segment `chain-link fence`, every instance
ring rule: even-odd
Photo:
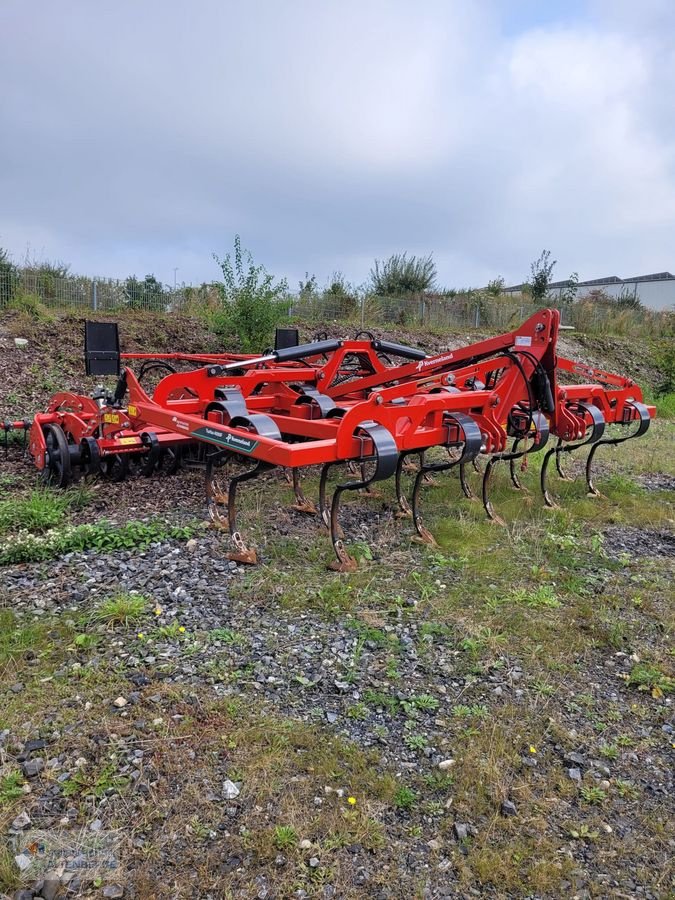
[[[381,297],[365,294],[356,296],[336,295],[327,291],[288,297],[283,303],[289,317],[316,324],[345,323],[359,327],[412,328],[420,327],[442,331],[460,329],[509,330],[541,308],[517,296],[492,297],[484,292],[476,291],[450,296],[424,294],[404,297]],[[221,301],[217,287],[213,285],[170,287],[149,276],[143,279],[132,277],[122,280],[73,276],[62,277],[40,269],[13,269],[0,273],[0,309],[33,310],[38,303],[50,308],[107,311],[135,309],[164,313],[191,312],[217,307]],[[560,309],[563,324],[588,333],[640,334],[655,335],[663,334],[669,321],[671,329],[673,313],[607,306],[582,299],[566,304],[549,297],[547,303]]]
[[[128,309],[142,309],[160,312],[176,311],[185,307],[188,301],[206,293],[209,288],[173,287],[163,284],[151,276],[141,279],[131,277],[123,280],[78,276],[61,277],[40,269],[20,269],[0,273],[0,308],[28,308],[38,302],[50,308],[64,309],[75,308],[97,311]]]
[[[290,315],[311,323],[349,322],[361,327],[378,326],[401,329],[419,327],[442,331],[474,329],[505,331],[514,328],[543,306],[526,302],[526,298],[508,297],[491,298],[480,291],[449,297],[431,295],[400,298],[365,296],[355,298],[320,295],[294,298],[290,307]],[[561,314],[561,324],[586,333],[640,334],[657,335],[664,333],[669,323],[672,329],[673,313],[608,307],[584,300],[566,304],[556,303],[550,297],[546,303],[559,309]]]

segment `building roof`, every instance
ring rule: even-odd
[[[577,283],[577,287],[601,287],[602,285],[629,284],[652,281],[675,280],[675,276],[669,272],[662,272],[622,279],[615,275],[583,281]],[[553,282],[548,285],[549,289],[563,288],[572,286],[572,281],[568,279],[557,282]],[[523,284],[516,285],[504,288],[503,291],[518,291],[523,289],[527,285]]]

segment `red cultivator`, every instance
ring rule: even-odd
[[[5,430],[29,427],[29,452],[47,482],[65,488],[77,472],[121,481],[133,467],[145,474],[195,465],[204,466],[209,511],[213,521],[229,530],[237,561],[256,562],[255,552],[247,547],[236,524],[237,486],[277,466],[290,470],[299,510],[316,511],[300,489],[299,468],[320,465],[319,512],[330,532],[337,559],[333,567],[345,572],[355,565],[344,546],[338,516],[342,493],[369,488],[372,483],[394,476],[400,513],[411,514],[420,540],[434,541],[422,521],[419,492],[427,474],[457,467],[464,494],[472,496],[466,470],[481,454],[488,459],[482,475],[482,499],[488,517],[498,520],[489,496],[495,462],[508,460],[514,487],[520,487],[515,462],[544,446],[552,435],[557,440],[544,455],[540,484],[546,504],[554,505],[547,479],[551,459],[564,479],[563,455],[589,444],[586,478],[589,491],[596,494],[591,469],[597,448],[644,434],[655,411],[643,404],[640,390],[634,382],[556,357],[559,312],[547,308],[533,316],[515,331],[430,357],[416,349],[376,339],[332,340],[282,347],[261,356],[120,354],[115,324],[86,323],[87,374],[119,376],[113,393],[100,390],[91,397],[64,392],[54,395],[46,412],[37,414],[32,423],[5,423]],[[329,470],[346,463],[352,477],[336,486],[330,504],[325,497]],[[411,502],[403,495],[401,475],[417,459]],[[560,385],[557,374],[562,371],[593,380],[591,384]],[[141,382],[150,373],[167,372],[150,395]],[[120,367],[120,360],[141,362],[139,373]],[[427,459],[434,447],[444,451],[441,461]],[[607,425],[619,426],[617,435],[605,437]],[[175,372],[176,364],[199,367]],[[233,474],[227,472],[233,462],[241,467]]]

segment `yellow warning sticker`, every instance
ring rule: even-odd
[[[128,410],[128,414],[129,416],[134,417],[138,415],[138,411],[137,407],[133,405],[129,405],[127,409]]]
[[[119,438],[119,443],[123,445],[135,444],[138,443],[137,438],[133,437],[121,437],[123,438]]]
[[[103,416],[104,423],[108,424],[112,424],[119,425],[121,420],[120,414],[116,413],[105,413]]]

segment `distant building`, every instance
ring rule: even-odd
[[[614,276],[578,282],[576,295],[578,300],[594,291],[602,291],[614,298],[622,296],[637,296],[645,306],[655,309],[667,309],[675,306],[675,277],[669,271],[624,279]],[[549,287],[549,293],[554,300],[573,284],[569,280],[551,283]],[[525,284],[503,288],[503,293],[522,294]]]

